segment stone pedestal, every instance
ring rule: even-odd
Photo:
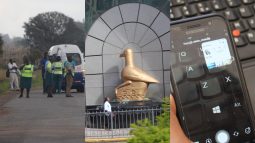
[[[144,82],[132,82],[132,83],[122,87],[118,88],[116,94],[117,100],[121,101],[126,100],[144,100],[147,90],[147,86],[149,86]]]

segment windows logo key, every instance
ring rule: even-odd
[[[216,106],[212,108],[213,114],[217,114],[221,113],[221,111],[220,106]]]

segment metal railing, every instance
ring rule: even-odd
[[[93,112],[89,112],[85,113],[86,120],[85,121],[85,138],[116,138],[129,137],[130,135],[129,133],[131,129],[130,125],[137,122],[139,120],[148,119],[151,121],[152,125],[157,125],[156,116],[160,115],[163,111],[162,108],[158,107],[159,108],[145,109],[135,109],[129,110],[113,111],[112,114],[108,114],[105,112],[101,112],[97,111]]]

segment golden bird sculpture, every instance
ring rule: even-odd
[[[132,49],[128,48],[124,50],[124,52],[119,56],[125,58],[125,66],[122,70],[121,75],[121,77],[124,82],[116,87],[115,90],[115,92],[117,99],[121,101],[126,100],[144,100],[145,95],[147,91],[148,87],[150,83],[159,83],[159,81],[144,71],[139,68],[135,66],[134,62],[133,53]]]

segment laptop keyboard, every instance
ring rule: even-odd
[[[240,60],[243,61],[251,58],[255,58],[255,0],[170,0],[170,17],[171,21],[174,21],[187,18],[214,13],[219,14],[225,17],[229,21],[232,34],[234,38],[234,42],[238,52]]]

